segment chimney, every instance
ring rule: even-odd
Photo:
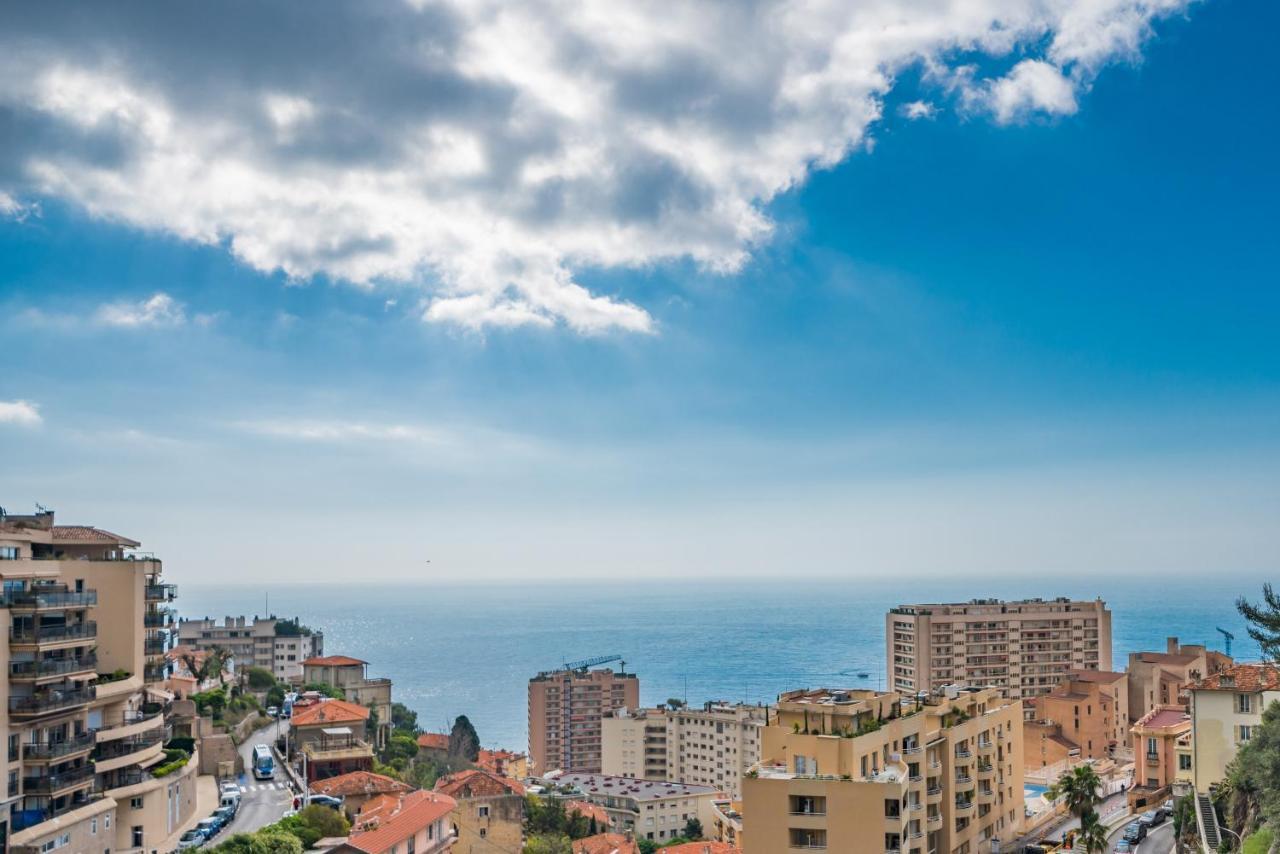
[[[1166,643],[1166,648],[1167,654],[1174,655],[1179,654],[1179,645],[1177,637],[1168,637]]]

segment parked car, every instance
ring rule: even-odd
[[[1165,820],[1166,816],[1162,808],[1157,808],[1147,812],[1140,816],[1139,821],[1149,829],[1159,825]]]
[[[212,816],[220,819],[224,828],[231,823],[236,814],[236,807],[228,805],[219,807]]]
[[[223,781],[220,785],[220,792],[224,795],[229,794],[233,794],[238,796],[241,792],[241,788],[239,784],[233,781]]]
[[[225,791],[221,794],[220,801],[220,808],[230,808],[233,816],[238,811],[241,799],[241,795],[238,791],[233,793]]]
[[[279,714],[279,708],[273,705],[267,707],[266,712],[267,715],[273,718],[277,717]]]
[[[1134,844],[1125,839],[1121,839],[1113,850],[1115,854],[1130,854],[1135,851]]]
[[[1132,843],[1140,842],[1147,836],[1147,828],[1140,820],[1129,823],[1125,828],[1123,838]]]
[[[317,804],[330,807],[336,810],[341,808],[343,802],[342,799],[326,795],[312,795],[309,800],[309,804]]]
[[[206,841],[212,839],[222,827],[216,818],[210,817],[201,820],[197,825],[197,829],[203,833]]]
[[[207,839],[199,829],[194,828],[185,832],[180,838],[177,846],[178,850],[182,850],[200,847]]]
[[[1161,805],[1167,817],[1173,815],[1175,803],[1172,798],[1167,800]]]

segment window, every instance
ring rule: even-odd
[[[1239,694],[1237,697],[1237,712],[1247,714],[1252,712],[1252,696],[1247,694]]]
[[[1158,754],[1157,739],[1154,737],[1147,737],[1147,756],[1155,758]]]
[[[415,854],[415,836],[410,836],[407,840],[406,854]]]
[[[143,826],[133,826],[131,833],[132,839],[131,843],[133,848],[141,848],[143,845]]]
[[[97,834],[98,830],[98,820],[96,816],[93,816],[90,821],[90,834]]]
[[[19,550],[17,546],[0,546],[0,560],[17,560],[19,556]]]
[[[104,816],[104,829],[109,830],[111,827],[112,821],[112,817],[110,813],[109,813]]]
[[[70,833],[67,832],[47,841],[40,846],[40,852],[48,852],[70,845]]]
[[[16,797],[18,793],[18,770],[12,770],[8,772],[7,791],[9,797]]]
[[[490,807],[487,805],[480,805],[477,810],[478,817],[483,818],[489,817],[490,811],[489,813]]]
[[[130,805],[131,809],[137,810],[143,808],[143,797],[137,796],[130,799]],[[139,845],[142,843],[136,843]]]
[[[1184,771],[1191,770],[1192,766],[1191,756],[1188,754],[1181,754],[1179,757],[1179,769]]]
[[[1242,742],[1246,742],[1250,740],[1252,727],[1248,725],[1241,725],[1239,728],[1239,734],[1238,741]]]

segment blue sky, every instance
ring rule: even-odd
[[[798,185],[747,192],[771,230],[744,240],[741,220],[719,221],[698,202],[666,223],[680,198],[714,191],[637,160],[643,180],[610,184],[610,215],[621,230],[656,203],[664,212],[606,253],[562,248],[614,239],[575,220],[556,231],[554,260],[532,250],[516,259],[514,285],[471,285],[463,272],[500,264],[470,248],[426,272],[398,273],[399,254],[299,247],[299,235],[339,214],[277,219],[217,222],[205,198],[171,205],[93,184],[104,169],[134,179],[118,153],[82,172],[79,150],[42,171],[19,144],[0,173],[0,285],[8,368],[0,377],[0,439],[9,450],[0,496],[12,511],[40,500],[68,519],[118,529],[163,552],[176,577],[404,579],[663,575],[1136,573],[1275,570],[1280,486],[1277,320],[1277,67],[1266,59],[1280,12],[1267,3],[1212,0],[1152,20],[1138,56],[1119,51],[1096,63],[1032,41],[1013,52],[947,53],[952,78],[907,62],[873,99],[882,117],[862,123],[835,165],[808,165]],[[1073,103],[1051,86],[1006,116],[995,93],[1038,50],[1065,74]],[[48,92],[20,107],[0,93],[0,124],[23,143]],[[590,295],[585,314],[562,285],[538,290],[562,268]],[[908,119],[906,104],[929,103],[932,115]],[[51,52],[75,38],[44,33]],[[810,125],[773,127],[784,141]],[[115,121],[146,112],[126,102]]]

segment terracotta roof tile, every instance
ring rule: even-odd
[[[338,655],[315,657],[307,659],[302,662],[303,666],[344,666],[365,665],[369,663],[366,661],[348,656]]]
[[[697,841],[658,849],[659,854],[739,854],[739,850],[729,843],[713,841]]]
[[[396,798],[383,794],[365,807],[373,805],[371,809],[362,809],[357,819],[359,830],[353,830],[348,841],[352,847],[370,854],[381,854],[435,822],[447,816],[456,806],[454,799],[440,793],[417,790]]]
[[[475,797],[490,797],[514,794],[523,796],[524,788],[520,783],[482,769],[469,769],[440,778],[433,789],[460,800]]]
[[[59,525],[54,525],[51,530],[53,541],[76,542],[89,542],[121,544],[135,547],[141,544],[137,541],[91,526]]]
[[[329,699],[324,701],[299,708],[295,707],[290,723],[293,728],[316,725],[365,721],[370,717],[370,710],[358,704],[336,699]]]
[[[317,781],[311,784],[311,792],[339,797],[353,795],[371,795],[395,792],[407,792],[412,790],[411,786],[386,776],[367,771],[356,771]]]
[[[639,849],[636,843],[622,834],[612,833],[605,833],[573,841],[571,845],[572,854],[639,854]]]
[[[449,737],[448,734],[440,733],[423,733],[417,736],[417,743],[420,748],[427,749],[448,750]]]
[[[1239,664],[1192,683],[1193,690],[1215,690],[1245,693],[1257,693],[1263,691],[1280,691],[1280,668],[1271,664]]]
[[[594,817],[599,827],[609,827],[612,823],[606,809],[600,805],[578,800],[571,800],[564,804],[566,814],[577,812],[589,820]]]

